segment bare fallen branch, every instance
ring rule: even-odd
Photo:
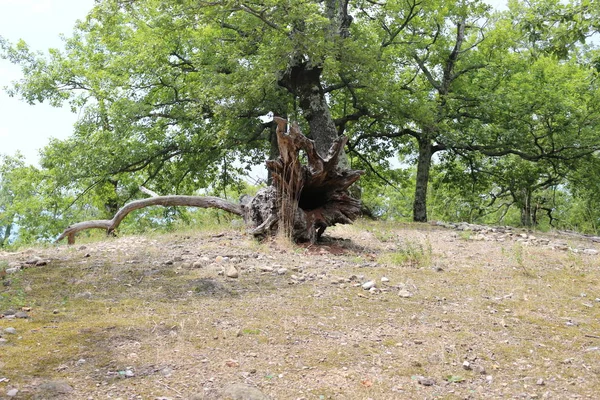
[[[237,204],[215,197],[185,196],[176,195],[172,196],[160,196],[137,200],[131,202],[122,207],[111,220],[94,220],[77,223],[69,226],[63,232],[56,240],[56,242],[68,237],[69,245],[75,242],[74,235],[78,232],[89,229],[104,229],[109,233],[114,231],[125,217],[134,210],[157,205],[168,207],[173,206],[180,206],[206,208],[217,208],[238,215],[242,216],[243,214],[241,205]]]

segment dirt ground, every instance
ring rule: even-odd
[[[259,391],[239,398],[306,399],[598,399],[600,395],[600,262],[596,244],[555,235],[510,231],[462,231],[426,224],[398,224],[362,221],[356,224],[327,230],[325,243],[313,246],[294,246],[280,239],[260,244],[240,230],[224,225],[222,230],[181,232],[167,235],[136,236],[30,249],[16,253],[0,253],[0,270],[7,270],[0,287],[0,398],[121,399],[223,399],[227,385],[242,383]]]

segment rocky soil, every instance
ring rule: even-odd
[[[600,391],[600,262],[597,243],[586,238],[462,224],[409,225],[361,222],[351,227],[336,227],[319,246],[292,246],[281,239],[259,244],[239,229],[225,227],[220,231],[203,231],[109,239],[70,246],[64,245],[0,254],[0,398],[7,399],[419,399],[562,399],[597,398]]]

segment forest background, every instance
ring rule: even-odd
[[[45,102],[57,107],[69,107],[78,117],[70,137],[50,140],[41,150],[39,165],[31,165],[21,154],[3,154],[0,164],[0,248],[53,240],[68,225],[79,220],[109,218],[125,203],[142,196],[140,185],[162,194],[208,194],[235,199],[244,193],[253,194],[265,181],[248,180],[249,171],[276,156],[273,123],[260,118],[270,111],[297,121],[309,136],[319,141],[318,127],[298,85],[286,85],[286,68],[294,62],[310,72],[325,101],[322,112],[335,124],[336,132],[349,138],[346,150],[350,167],[366,171],[360,181],[365,212],[386,220],[438,220],[574,230],[598,234],[600,190],[598,152],[600,145],[598,76],[600,60],[595,40],[599,27],[600,4],[596,1],[512,1],[500,12],[482,1],[334,1],[198,1],[100,0],[63,40],[64,48],[38,52],[22,41],[0,36],[0,56],[20,67],[24,77],[6,90],[29,104]],[[122,223],[121,231],[163,230],[230,218],[220,211],[177,208],[144,209]]]

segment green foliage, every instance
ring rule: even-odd
[[[0,56],[20,65],[25,76],[8,91],[32,104],[45,101],[56,106],[67,104],[80,115],[71,138],[51,141],[42,151],[41,168],[26,166],[19,157],[3,158],[0,173],[0,246],[52,239],[66,225],[84,219],[109,218],[125,203],[140,196],[140,184],[162,194],[212,194],[233,199],[246,189],[242,180],[247,170],[273,154],[273,127],[257,118],[269,111],[298,120],[305,132],[319,140],[314,120],[335,122],[336,133],[348,135],[348,154],[351,167],[367,171],[361,180],[364,202],[376,216],[392,220],[429,219],[550,227],[567,227],[597,233],[600,220],[597,201],[600,191],[593,183],[600,172],[595,154],[600,148],[599,52],[586,38],[598,29],[599,10],[595,2],[546,0],[510,1],[508,11],[494,14],[484,2],[439,0],[424,2],[392,0],[384,2],[349,1],[346,10],[339,2],[274,0],[260,3],[139,0],[135,2],[98,0],[85,20],[78,22],[62,50],[51,49],[45,54],[33,51],[22,41],[12,44],[0,37]],[[159,208],[142,210],[125,221],[120,231],[165,230],[227,218],[221,211]],[[315,116],[297,88],[309,72],[319,76],[310,92],[328,100]],[[298,75],[285,84],[284,77],[297,71]]]

